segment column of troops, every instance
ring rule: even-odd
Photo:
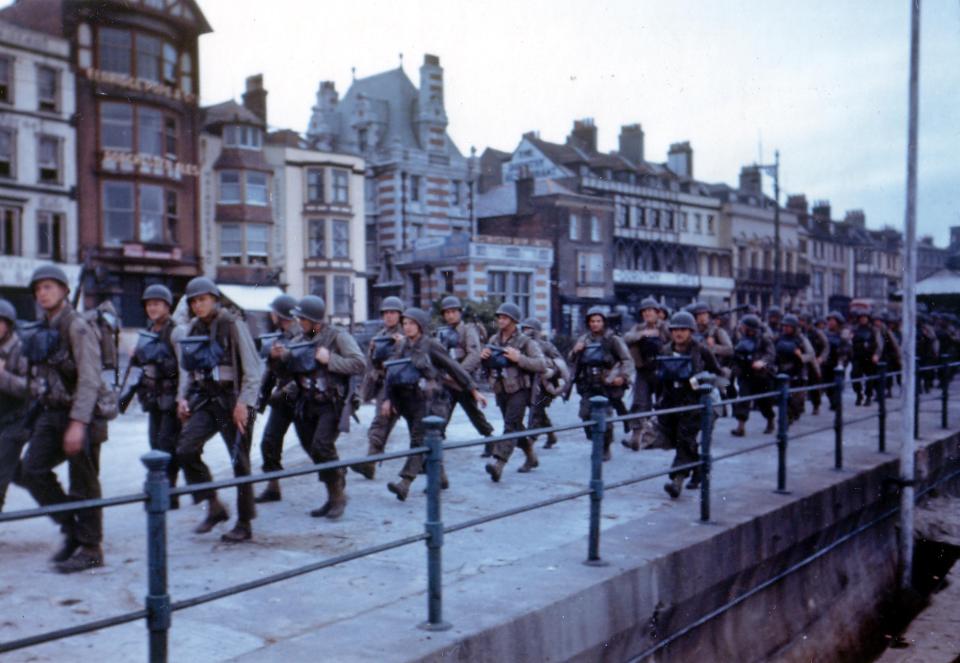
[[[608,313],[597,307],[586,312],[586,329],[565,358],[543,334],[540,323],[506,302],[496,310],[496,332],[490,338],[482,325],[465,321],[460,300],[450,295],[440,302],[444,324],[434,331],[429,313],[389,296],[381,304],[382,330],[362,349],[349,333],[327,322],[325,301],[317,296],[278,296],[270,308],[274,331],[254,339],[242,319],[221,304],[221,292],[212,280],[199,276],[186,285],[184,317],[178,325],[172,293],[162,285],[148,286],[141,298],[150,325],[140,332],[123,380],[119,380],[118,321],[109,304],[80,314],[63,271],[48,265],[35,271],[30,284],[42,316],[39,322],[17,325],[14,307],[0,299],[0,510],[9,483],[23,486],[41,506],[100,497],[99,449],[107,437],[107,423],[137,399],[148,416],[149,447],[169,453],[168,479],[174,487],[181,472],[188,485],[213,481],[202,454],[206,443],[218,433],[229,451],[234,477],[249,476],[255,417],[269,410],[260,445],[264,472],[282,470],[283,440],[291,425],[308,457],[316,464],[339,460],[335,443],[362,402],[375,402],[375,416],[367,431],[369,457],[383,453],[397,421],[405,419],[411,448],[424,445],[424,417],[435,414],[448,423],[458,404],[481,437],[493,437],[494,429],[482,411],[488,405],[475,376],[485,375],[504,423],[503,434],[552,427],[548,412],[554,398],[570,399],[574,386],[580,396],[579,418],[589,420],[591,397],[606,397],[610,414],[664,411],[699,403],[701,385],[710,385],[718,399],[772,392],[777,374],[787,374],[791,386],[824,384],[825,388],[791,395],[787,423],[798,421],[808,399],[817,415],[825,394],[829,408],[834,410],[833,369],[849,367],[852,378],[876,376],[881,361],[893,372],[900,368],[900,324],[894,315],[854,309],[849,322],[837,311],[820,320],[771,308],[764,319],[748,310],[734,328],[699,302],[673,313],[650,297],[641,303],[641,320],[621,336],[610,327]],[[688,412],[667,412],[625,422],[623,446],[634,451],[658,446],[675,449],[674,471],[663,488],[673,498],[700,483],[697,471],[684,468],[697,461],[700,418]],[[90,509],[53,515],[63,534],[63,544],[51,560],[61,573],[81,571],[103,564],[101,510]],[[916,344],[921,365],[939,364],[960,352],[960,327],[954,315],[921,313]],[[237,489],[236,522],[221,538],[226,542],[250,541],[258,504],[283,500],[279,481],[273,480],[256,496],[250,483]],[[533,435],[485,445],[486,473],[498,483],[516,447],[524,454],[517,471],[525,474],[540,466]],[[337,520],[347,508],[345,469],[319,471],[327,498],[310,516]],[[764,398],[733,404],[734,436],[742,437],[752,409],[765,419],[765,435],[775,431],[773,399]],[[193,531],[205,535],[230,516],[215,491],[201,491],[191,497],[205,506],[205,517]],[[423,455],[410,456],[387,490],[403,502],[423,468]],[[854,383],[858,405],[869,406],[880,389],[893,390],[892,380]],[[349,468],[369,480],[375,479],[378,463],[369,460]],[[611,457],[616,426],[608,426],[604,440],[604,461]],[[64,490],[53,469],[67,462],[70,489]],[[921,374],[921,389],[931,389],[935,375]],[[555,448],[558,438],[551,431],[542,448]],[[114,388],[103,376],[113,370]],[[440,487],[450,486],[444,470]],[[140,377],[128,381],[134,367]]]

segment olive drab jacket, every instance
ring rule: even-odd
[[[570,361],[577,366],[576,373],[573,377],[579,393],[584,394],[591,389],[601,387],[611,392],[613,397],[621,397],[633,380],[635,370],[633,359],[623,339],[611,330],[607,329],[600,336],[588,332],[580,336],[577,342],[585,346],[598,342],[602,349],[604,362],[602,367],[587,367],[584,361],[586,350],[576,353],[571,352]],[[619,376],[624,383],[618,386],[613,383]]]
[[[700,373],[707,372],[719,376],[722,370],[713,353],[707,348],[691,338],[689,344],[683,349],[678,348],[672,341],[663,348],[660,356],[666,358],[689,358],[689,367],[679,375],[671,375],[668,363],[660,367],[660,378],[661,400],[659,406],[666,407],[675,407],[697,403],[699,396],[690,383],[690,379]]]
[[[500,330],[489,339],[489,344],[505,348],[514,347],[522,354],[517,363],[509,362],[506,368],[490,371],[490,385],[495,394],[513,394],[522,389],[529,389],[533,384],[533,376],[545,372],[547,368],[547,362],[538,343],[528,336],[517,330],[507,339],[503,339],[503,334]]]
[[[25,415],[29,402],[29,393],[27,381],[28,364],[22,353],[22,343],[16,332],[11,330],[6,339],[0,342],[0,358],[4,363],[4,367],[0,371],[0,424],[11,422]]]
[[[721,365],[725,365],[732,359],[734,347],[730,337],[726,330],[719,326],[713,320],[704,327],[697,330],[694,335],[696,340],[702,345],[711,351]]]
[[[477,388],[475,382],[461,364],[451,357],[447,349],[435,339],[422,334],[413,342],[407,336],[399,341],[391,359],[410,359],[412,364],[418,371],[422,379],[418,385],[420,390],[428,396],[432,396],[439,389],[441,382],[454,384],[459,391],[472,391]],[[383,396],[388,397],[385,386]]]
[[[320,330],[313,334],[299,334],[290,345],[305,342],[313,342],[316,347],[324,347],[329,351],[330,355],[327,365],[317,365],[314,373],[325,373],[335,377],[325,385],[328,390],[334,390],[338,393],[326,395],[341,399],[346,398],[349,385],[349,377],[363,373],[366,367],[366,360],[356,341],[349,333],[330,325],[324,325]],[[290,356],[289,348],[284,351],[285,362]],[[297,377],[302,383],[305,376],[301,375]]]
[[[377,356],[378,349],[381,345],[381,339],[390,339],[398,335],[402,335],[402,326],[399,324],[391,327],[384,326],[371,340],[367,349],[366,368],[359,390],[361,400],[365,402],[377,397],[383,390],[385,375],[383,364],[384,360],[389,358],[396,349],[394,344],[386,349],[382,357]]]
[[[468,324],[461,320],[452,330],[457,334],[457,341],[455,346],[446,351],[456,361],[465,372],[472,376],[481,365],[481,340],[475,325]],[[454,389],[461,389],[449,375],[444,378],[444,385]]]
[[[637,371],[653,371],[656,366],[656,358],[662,348],[671,341],[667,323],[663,320],[658,320],[651,325],[643,321],[637,324],[623,336],[623,340],[626,344],[630,353]]]

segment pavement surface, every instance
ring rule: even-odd
[[[429,653],[437,642],[451,642],[465,632],[498,624],[563,590],[570,578],[597,571],[579,564],[586,555],[588,499],[582,498],[447,535],[444,547],[444,588],[451,631],[430,634],[414,627],[426,617],[426,560],[422,542],[374,555],[249,592],[173,613],[170,661],[299,660],[309,656],[338,661],[402,661]],[[337,522],[310,518],[307,512],[323,503],[324,491],[311,474],[283,482],[283,502],[260,506],[252,544],[221,544],[223,525],[206,535],[194,535],[191,528],[205,516],[201,506],[186,505],[168,516],[169,589],[174,601],[422,532],[425,515],[424,479],[419,479],[403,504],[385,489],[403,464],[398,460],[382,464],[373,482],[349,472],[347,490],[350,499],[345,516]],[[145,513],[140,504],[108,509],[105,514],[105,567],[67,577],[53,573],[47,560],[60,542],[57,528],[45,518],[0,525],[0,643],[141,608],[146,590]],[[877,453],[877,423],[874,419],[846,427],[844,473],[833,473],[833,430],[800,438],[790,444],[788,486],[795,495],[775,495],[776,447],[721,460],[714,468],[714,525],[744,521],[776,500],[793,499],[849,473],[890,459]],[[446,465],[452,486],[443,495],[443,521],[449,525],[588,487],[590,447],[581,430],[562,433],[557,448],[539,450],[541,467],[526,475],[516,473],[523,456],[517,451],[498,485],[490,481],[476,447],[448,452]],[[687,491],[676,501],[667,498],[660,478],[604,493],[602,525],[605,531],[627,522],[669,521],[674,533],[699,527],[699,499]],[[136,622],[3,655],[3,661],[140,660],[146,658],[146,628]],[[113,423],[101,456],[101,475],[105,497],[140,491],[145,474],[139,458],[147,449],[145,416],[134,412]],[[612,461],[604,464],[604,480],[609,482],[667,469],[674,454],[665,450],[630,451],[617,444]],[[720,418],[715,425],[714,456],[774,439],[761,433],[765,421],[755,412],[747,424],[747,438],[731,438],[732,418]],[[374,413],[369,405],[361,409],[361,423],[338,443],[341,458],[361,457],[366,449],[365,430]],[[209,442],[204,457],[218,479],[229,476],[229,459],[224,444],[217,437]],[[921,436],[931,439],[944,435],[939,425],[939,401],[922,402]],[[555,589],[532,597],[522,582],[528,569],[556,575]],[[672,533],[661,528],[635,542],[640,555],[670,546]],[[790,431],[794,436],[832,425],[832,412],[813,416],[808,412]],[[450,442],[476,438],[476,434],[459,408],[447,432]],[[285,467],[306,466],[309,462],[291,430],[286,439]],[[554,402],[550,414],[557,425],[576,421],[576,397],[570,403]],[[898,398],[889,402],[888,447],[895,453],[899,445]],[[7,510],[31,508],[36,505],[21,489],[10,487]],[[406,448],[408,437],[402,421],[391,437],[387,450]],[[847,394],[846,419],[876,413],[876,407],[855,407]],[[960,423],[960,388],[952,395],[951,425]],[[499,412],[492,405],[485,411],[498,431],[503,429]],[[232,508],[233,490],[222,492],[221,499]],[[257,442],[265,419],[257,423]]]

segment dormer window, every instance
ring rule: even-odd
[[[225,125],[223,132],[224,147],[258,150],[262,148],[262,133],[259,128],[247,125]]]

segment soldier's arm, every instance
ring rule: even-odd
[[[185,400],[190,387],[191,375],[186,371],[182,369],[181,357],[182,355],[182,346],[178,341],[188,335],[189,331],[187,326],[178,324],[171,332],[171,342],[173,346],[178,368],[178,385],[177,394],[178,400]]]
[[[517,363],[519,367],[529,372],[536,373],[544,373],[547,368],[547,362],[538,344],[529,339],[521,352],[520,358]]]
[[[712,350],[716,357],[732,357],[734,350],[733,345],[729,335],[723,328],[717,327],[715,334],[715,344]]]
[[[238,401],[250,407],[256,407],[263,370],[263,367],[247,325],[241,320],[237,320],[234,324],[237,351],[242,372],[242,377]]]
[[[622,338],[615,336],[613,337],[614,345],[614,350],[619,361],[617,367],[620,376],[624,378],[625,382],[629,384],[635,371],[635,365],[633,359]]]
[[[481,345],[479,335],[476,329],[470,324],[465,327],[465,337],[464,342],[466,354],[460,365],[466,373],[471,373],[479,367],[481,362]]]
[[[25,372],[20,365],[23,361],[17,352],[13,352],[0,372],[0,394],[17,399],[25,399],[29,397],[29,392],[27,379]]]
[[[100,347],[94,332],[78,315],[71,324],[68,332],[71,349],[77,369],[77,382],[70,412],[70,419],[88,424],[92,421],[98,393],[102,382],[100,370],[102,361]]]
[[[328,369],[332,372],[348,375],[360,375],[365,371],[366,363],[364,356],[354,338],[345,332],[337,334],[334,348],[330,348],[330,357],[328,365]]]
[[[879,356],[882,356],[884,348],[884,344],[883,337],[876,328],[873,328],[873,333],[876,345],[875,354]]]
[[[639,342],[642,338],[642,333],[641,335],[642,327],[640,324],[635,324],[623,337],[623,341],[628,345]]]
[[[433,364],[452,378],[463,391],[473,391],[477,386],[462,365],[455,361],[448,355],[443,346],[436,342],[430,342],[428,353]]]
[[[809,340],[806,337],[800,336],[801,354],[801,361],[804,363],[811,363],[815,357],[815,352]]]
[[[711,350],[705,346],[699,346],[703,363],[703,369],[716,375],[721,375],[722,370],[716,358]]]
[[[815,332],[818,336],[821,342],[821,346],[823,349],[817,359],[818,363],[823,364],[829,359],[830,349],[830,344],[825,334],[820,330],[816,328]]]

